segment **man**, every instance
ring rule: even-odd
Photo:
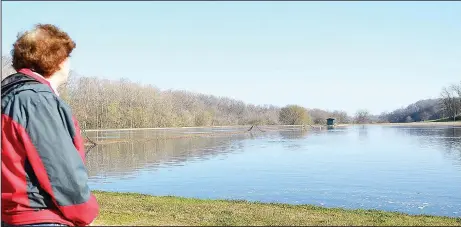
[[[96,199],[91,193],[87,184],[88,178],[85,162],[83,141],[78,124],[73,116],[69,107],[58,95],[56,88],[66,82],[70,73],[69,56],[77,44],[64,32],[55,26],[47,24],[38,24],[33,29],[18,36],[12,51],[12,66],[18,73],[6,77],[2,82],[2,171],[1,175],[2,209],[2,225],[8,226],[27,225],[51,225],[84,226],[89,224],[97,217],[99,209]]]

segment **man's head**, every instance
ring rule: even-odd
[[[75,42],[70,38],[68,34],[64,32],[54,25],[46,24],[38,24],[33,29],[18,35],[18,39],[13,46],[12,52],[11,50],[13,67],[15,70],[19,70],[23,68],[27,68],[32,70],[48,79],[59,81],[60,83],[64,83],[68,78],[70,70],[70,63],[69,58],[71,53],[76,46]]]

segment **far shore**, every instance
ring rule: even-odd
[[[194,129],[217,128],[243,128],[247,127],[249,128],[253,125],[231,125],[229,126],[201,126],[179,127],[168,127],[146,128],[130,128],[108,129],[88,129],[83,131],[88,132],[112,131],[122,131],[145,130],[161,130],[184,129]],[[360,124],[338,124],[334,127],[344,127],[358,125],[371,125],[394,126],[435,126],[439,125],[452,126],[452,125],[457,126],[461,126],[461,121],[457,121],[453,122],[422,122],[400,123],[382,123]],[[302,125],[260,125],[260,127],[302,127]],[[304,125],[308,128],[314,127],[312,128],[328,127],[325,125],[321,125],[315,124],[313,125]]]
[[[420,122],[402,123],[384,123],[374,124],[376,125],[380,125],[387,126],[385,125],[392,126],[461,126],[461,121],[457,121],[453,122]]]

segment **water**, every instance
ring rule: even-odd
[[[425,127],[357,126],[324,131],[313,131],[309,132],[293,131],[267,132],[248,136],[243,134],[233,136],[179,139],[117,144],[99,145],[87,155],[91,189],[142,193],[154,195],[171,195],[187,197],[221,199],[238,199],[267,202],[277,202],[295,204],[311,204],[329,207],[358,208],[405,212],[411,214],[427,214],[460,217],[461,213],[461,128],[447,127]],[[97,136],[142,137],[160,133],[166,134],[200,132],[196,128],[191,130],[160,132],[153,130],[143,131],[105,132]]]

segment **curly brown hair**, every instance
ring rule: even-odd
[[[23,68],[28,68],[40,74],[45,77],[48,77],[60,69],[60,65],[66,58],[70,57],[71,53],[76,46],[75,42],[70,37],[67,33],[59,29],[57,26],[49,24],[37,24],[33,29],[17,35],[17,41],[13,44],[13,48],[11,52],[12,58],[12,65],[15,70],[19,70]]]

